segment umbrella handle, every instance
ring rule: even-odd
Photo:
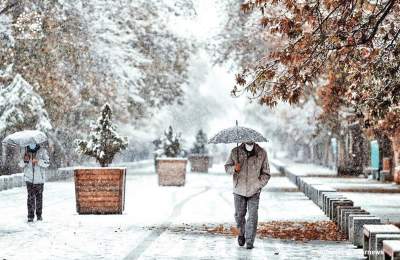
[[[237,161],[239,164],[239,147],[238,149],[239,146],[237,142]]]
[[[237,161],[239,164],[239,147],[238,149],[239,146],[237,142]],[[237,135],[238,138],[238,120],[236,120]]]

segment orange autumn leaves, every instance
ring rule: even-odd
[[[346,240],[345,239],[344,235],[338,231],[335,223],[331,221],[305,222],[307,221],[296,222],[288,221],[272,221],[259,223],[257,234],[262,238],[271,238],[292,240],[301,241],[317,240],[336,241]],[[233,226],[227,227],[223,225],[212,228],[206,227],[207,232],[213,234],[219,234],[233,236],[237,236],[239,233],[237,228]]]
[[[237,75],[233,94],[247,92],[256,97],[260,103],[269,106],[275,106],[280,100],[293,104],[312,96],[320,98],[321,106],[332,115],[337,114],[343,106],[351,106],[351,111],[356,111],[360,121],[367,120],[372,127],[380,127],[382,119],[388,121],[389,115],[393,119],[393,109],[400,105],[397,89],[400,85],[397,65],[400,61],[400,17],[396,14],[400,13],[400,2],[393,0],[385,0],[377,2],[353,0],[323,0],[311,1],[289,0],[250,0],[241,5],[241,10],[244,14],[260,10],[260,25],[273,41],[280,40],[275,48],[269,51],[266,57],[259,57],[259,62],[250,66]],[[330,76],[331,73],[341,75],[339,80]],[[394,125],[384,126],[389,129],[393,129]],[[386,71],[395,71],[390,74]]]

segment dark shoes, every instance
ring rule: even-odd
[[[248,243],[246,245],[246,249],[253,249],[254,247],[252,244]]]
[[[245,237],[243,236],[238,236],[238,242],[239,246],[244,246],[245,242]]]
[[[247,243],[246,243],[245,239],[245,237],[243,236],[238,236],[238,242],[239,246],[243,246],[246,244],[246,249],[253,249],[254,247],[252,243]]]
[[[42,216],[37,216],[37,221],[42,221],[42,219],[43,221]],[[34,220],[34,218],[28,218],[28,222],[33,222]]]

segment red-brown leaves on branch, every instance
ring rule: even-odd
[[[323,88],[324,90],[317,93],[321,100],[323,109],[329,115],[335,116],[335,109],[340,110],[342,106],[354,105],[354,110],[360,111],[374,119],[369,121],[374,122],[382,120],[391,107],[400,106],[398,98],[387,99],[387,93],[392,93],[400,84],[397,80],[399,78],[400,50],[400,2],[395,0],[384,0],[376,2],[353,0],[331,0],[311,1],[289,0],[251,0],[242,5],[242,10],[248,12],[262,6],[264,11],[260,23],[272,38],[280,41],[277,48],[269,53],[269,57],[260,57],[260,63],[250,67],[256,68],[237,78],[237,83],[250,93],[262,94],[260,98],[260,103],[273,106],[278,99],[294,103],[299,102],[304,93],[312,93],[309,88]],[[241,80],[250,75],[255,78],[248,84]],[[341,77],[332,78],[329,74],[332,70]],[[326,78],[330,78],[328,84],[322,83]]]

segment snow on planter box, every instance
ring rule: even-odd
[[[207,173],[208,171],[209,166],[210,158],[208,155],[198,154],[192,154],[189,156],[189,160],[191,167],[191,171],[194,172],[202,172]]]
[[[156,166],[158,177],[158,181],[160,186],[183,186],[185,183],[186,172],[187,160],[186,158],[157,158],[157,168]]]
[[[124,209],[125,201],[126,172],[126,168],[120,167],[90,167],[86,168],[75,168],[74,171],[76,202],[76,206],[78,214],[122,214]]]

